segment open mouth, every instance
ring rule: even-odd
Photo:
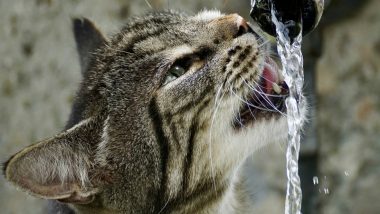
[[[264,118],[270,118],[277,115],[278,116],[284,115],[286,111],[285,100],[288,96],[289,92],[287,85],[281,77],[279,70],[276,63],[271,58],[267,58],[259,81],[248,96],[247,95],[246,100],[243,104],[239,112],[236,116],[233,124],[234,128],[238,129],[244,127],[249,123],[253,122],[256,120]]]

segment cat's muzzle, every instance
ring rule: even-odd
[[[261,119],[270,119],[277,116],[285,115],[286,110],[285,101],[289,94],[289,90],[288,87],[279,71],[279,69],[275,61],[267,57],[263,70],[261,74],[260,79],[254,88],[251,88],[251,92],[247,97],[234,121],[233,126],[238,129],[242,128],[251,123]]]

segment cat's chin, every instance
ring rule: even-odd
[[[233,136],[230,140],[233,145],[239,144],[241,149],[233,150],[237,153],[236,159],[240,160],[244,160],[249,156],[259,149],[273,143],[281,143],[286,142],[288,132],[288,128],[287,121],[286,117],[278,115],[276,116],[272,115],[265,118],[258,119],[253,122],[246,124],[245,126],[233,131],[234,132]]]

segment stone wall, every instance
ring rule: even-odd
[[[352,214],[361,213],[374,214],[380,211],[380,157],[380,14],[380,0],[371,0],[362,8],[356,9],[354,15],[331,25],[323,29],[323,51],[317,67],[317,80],[318,100],[317,111],[319,154],[319,176],[320,185],[315,187],[321,190],[319,205],[322,213],[339,213]],[[328,188],[328,194],[324,194],[324,188]]]

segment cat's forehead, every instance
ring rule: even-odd
[[[113,44],[115,46],[123,49],[123,52],[129,52],[142,54],[149,53],[157,53],[166,50],[172,49],[173,47],[187,45],[192,46],[207,42],[216,32],[216,28],[209,28],[207,24],[225,15],[216,10],[206,10],[192,16],[181,13],[171,11],[155,12],[142,16],[133,18],[127,23],[119,34],[115,38]]]
[[[224,15],[220,11],[216,10],[204,10],[200,12],[196,15],[194,17],[195,20],[206,21],[210,21],[220,17]]]
[[[226,15],[217,10],[204,10],[193,16],[189,16],[185,14],[172,11],[156,12],[150,13],[144,16],[136,17],[130,20],[128,24],[122,29],[122,34],[127,35],[131,33],[140,34],[141,37],[144,34],[149,34],[149,36],[156,36],[158,37],[166,32],[178,32],[177,36],[178,35],[185,34],[192,34],[196,32],[204,32],[203,26],[204,28],[207,23]]]

